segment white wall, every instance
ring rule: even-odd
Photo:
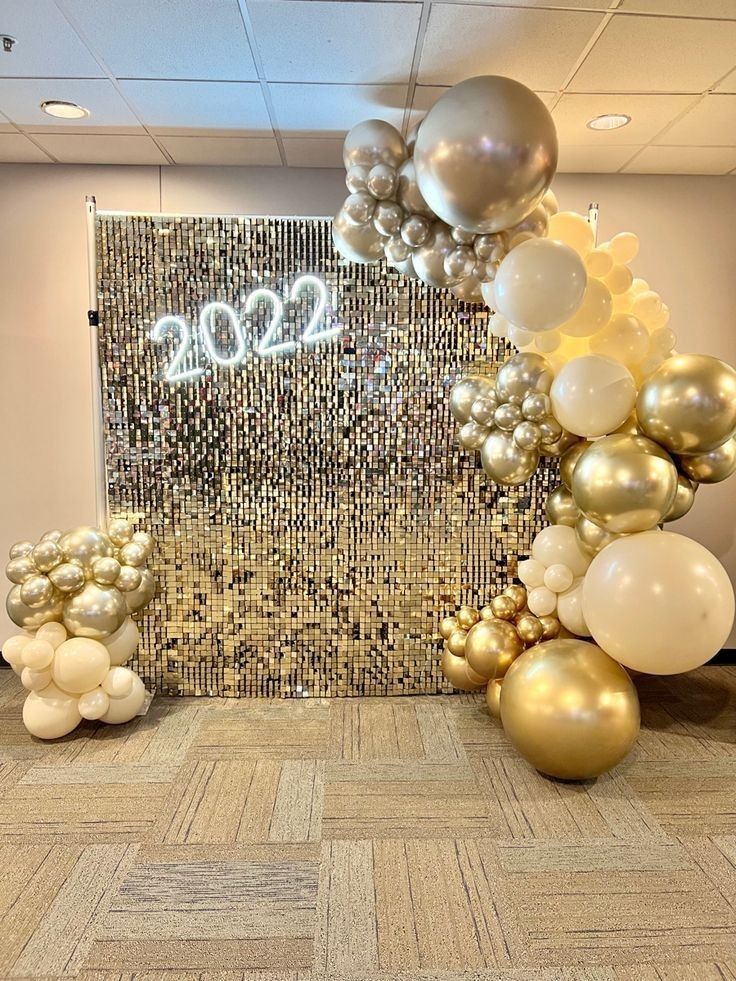
[[[89,360],[84,197],[94,193],[100,208],[114,210],[283,215],[333,215],[345,192],[341,171],[265,168],[175,168],[0,165],[0,554],[4,556],[13,540],[37,537],[48,529],[95,521]],[[736,221],[736,179],[730,178],[593,175],[560,175],[553,185],[562,206],[584,212],[591,199],[601,203],[600,236],[605,239],[619,230],[635,230],[643,243],[633,269],[661,292],[672,311],[672,326],[679,336],[678,348],[712,354],[736,365]],[[731,482],[700,490],[692,513],[673,527],[703,542],[721,559],[736,583],[736,495]],[[3,610],[0,616],[0,640],[12,630]]]

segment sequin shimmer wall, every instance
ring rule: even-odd
[[[135,670],[160,691],[190,695],[305,697],[434,693],[451,690],[439,671],[439,619],[462,600],[480,605],[506,583],[543,521],[543,501],[556,482],[554,466],[541,466],[531,483],[517,490],[490,486],[479,466],[479,455],[458,448],[447,399],[449,386],[467,370],[493,371],[505,354],[502,344],[487,336],[486,312],[378,265],[349,265],[334,252],[326,220],[100,215],[98,221],[101,373],[111,515],[138,517],[158,542],[151,564],[159,584],[158,596],[141,621],[143,636]],[[341,328],[336,335],[290,352],[261,356],[254,351],[273,313],[273,304],[259,300],[244,320],[247,353],[236,367],[208,362],[198,324],[199,312],[212,300],[232,305],[242,315],[247,295],[264,286],[283,296],[304,272],[323,279],[330,297],[320,329]],[[157,344],[150,337],[155,322],[171,313],[193,327],[193,344],[179,369],[206,368],[191,380],[170,383],[163,375],[179,345],[172,330]],[[315,307],[315,291],[307,288],[286,305],[275,343],[300,337]],[[226,358],[236,348],[232,328],[220,314],[212,319],[215,346]]]

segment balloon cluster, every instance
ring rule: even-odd
[[[506,362],[498,372],[494,381],[484,375],[473,375],[463,378],[453,386],[450,395],[450,408],[455,419],[461,426],[458,436],[459,444],[468,449],[480,450],[482,465],[488,477],[496,483],[513,486],[525,483],[535,471],[542,453],[555,456],[577,439],[564,430],[555,417],[549,393],[554,376],[550,365],[541,355],[527,352],[518,354]]]
[[[481,287],[494,281],[503,258],[522,243],[545,234],[550,216],[558,210],[554,195],[548,190],[557,162],[557,140],[551,116],[539,98],[520,83],[498,76],[483,76],[464,81],[447,91],[405,140],[393,126],[381,120],[367,120],[354,127],[346,137],[343,152],[349,194],[333,222],[333,240],[338,252],[351,261],[365,263],[385,258],[390,265],[432,287],[449,288],[461,299],[481,302]],[[507,104],[514,110],[503,117],[493,112]],[[492,144],[487,137],[489,127],[497,137]]]
[[[13,584],[6,600],[7,612],[14,623],[25,631],[6,640],[2,653],[29,691],[23,710],[23,722],[31,734],[44,739],[57,738],[73,730],[83,718],[117,724],[131,720],[140,710],[147,696],[141,678],[124,666],[139,644],[139,630],[131,615],[148,605],[156,588],[151,572],[144,566],[153,549],[153,539],[147,532],[135,532],[127,520],[111,520],[106,532],[84,526],[65,533],[50,530],[38,543],[23,541],[12,546],[5,574]]]

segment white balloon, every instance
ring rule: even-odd
[[[109,709],[110,703],[110,699],[107,693],[101,687],[97,687],[81,695],[78,701],[78,708],[81,715],[84,719],[91,720],[96,720],[101,718]]]
[[[21,682],[26,689],[33,691],[40,691],[46,688],[52,681],[52,676],[51,672],[48,668],[38,670],[28,667],[24,667],[21,673]]]
[[[569,246],[583,258],[595,247],[595,238],[592,226],[584,216],[574,212],[558,212],[550,218],[547,232],[548,238],[558,240]]]
[[[106,647],[98,641],[87,638],[75,637],[64,642],[56,651],[52,667],[54,682],[65,691],[79,695],[99,685],[110,670],[110,659]]]
[[[583,263],[576,251],[561,242],[542,238],[533,238],[517,246],[501,262],[493,286],[496,310],[513,324],[532,332],[538,332],[554,329],[570,319],[582,303],[588,278]]]
[[[706,548],[685,536],[663,531],[651,531],[616,539],[594,558],[586,575],[583,590],[583,614],[595,642],[613,658],[628,667],[650,674],[672,674],[692,670],[709,660],[721,649],[731,630],[735,606],[733,589],[725,569]]]
[[[54,658],[54,649],[51,644],[44,640],[36,637],[22,649],[21,659],[24,666],[35,671],[41,671],[47,669],[51,664]]]
[[[563,525],[553,525],[545,528],[535,537],[532,548],[532,556],[546,569],[553,565],[560,564],[566,566],[575,578],[584,575],[589,565],[591,560],[582,550],[578,542],[574,528]]]
[[[592,354],[576,358],[562,366],[552,385],[550,393],[552,401],[553,414],[562,426],[574,434],[590,438],[609,434],[619,427],[633,410],[636,400],[636,385],[633,377],[626,367],[610,358]]]
[[[66,629],[62,623],[54,622],[49,622],[41,626],[36,633],[36,639],[48,642],[55,650],[67,639],[68,635]]]
[[[583,613],[583,578],[577,578],[571,588],[560,594],[557,599],[557,616],[564,628],[575,635],[585,637],[590,636],[590,631],[585,621]]]
[[[518,567],[518,577],[524,585],[530,588],[540,587],[544,584],[545,567],[543,563],[533,558],[519,562]]]
[[[569,567],[561,563],[555,563],[546,569],[544,576],[544,585],[550,590],[555,593],[563,593],[571,587],[574,577],[572,572]]]
[[[145,701],[146,691],[142,681],[137,675],[133,675],[134,681],[131,693],[123,698],[111,697],[108,711],[100,718],[104,723],[119,724],[130,721],[141,709]],[[127,670],[122,667],[115,670]]]
[[[26,728],[32,735],[42,739],[54,739],[65,735],[73,730],[81,720],[76,697],[58,688],[52,683],[40,692],[31,691],[25,701],[23,708],[23,722]]]
[[[537,616],[545,616],[553,614],[555,610],[557,602],[556,594],[543,585],[531,590],[528,594],[527,604],[530,611]]]
[[[102,641],[109,653],[111,666],[121,665],[128,661],[137,648],[140,637],[140,630],[135,622],[129,615],[118,630]]]
[[[5,661],[14,669],[17,674],[20,674],[23,668],[22,653],[26,646],[34,639],[25,634],[17,634],[9,638],[4,644],[2,650],[2,654]]]
[[[101,685],[102,689],[110,696],[116,698],[125,698],[133,692],[135,678],[137,677],[130,669],[120,666],[116,666],[111,668],[103,679]]]

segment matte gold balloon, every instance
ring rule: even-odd
[[[565,485],[560,485],[548,495],[545,507],[546,516],[550,524],[556,524],[574,527],[580,515],[580,511],[575,502],[571,492]]]
[[[72,562],[80,566],[86,573],[90,573],[95,559],[102,557],[108,557],[113,555],[113,544],[106,534],[91,527],[84,526],[67,533],[59,540],[59,546],[66,562]]]
[[[542,101],[525,86],[509,78],[491,75],[467,79],[448,90],[434,105],[423,120],[417,138],[414,155],[418,184],[424,198],[433,211],[449,224],[478,232],[494,232],[511,227],[526,217],[541,200],[553,177],[557,162],[557,137],[551,115]]]
[[[493,481],[499,484],[509,486],[517,486],[529,480],[536,470],[539,460],[539,451],[535,449],[531,450],[524,450],[517,446],[511,434],[498,430],[493,430],[484,443],[481,449],[481,461],[486,475]]]
[[[598,439],[582,454],[575,467],[572,482],[572,490],[575,502],[585,516],[613,534],[629,534],[651,530],[662,521],[673,505],[677,489],[677,471],[672,459],[664,449],[646,437],[617,434]]]
[[[687,514],[693,505],[695,496],[695,489],[689,478],[683,474],[679,474],[676,495],[672,506],[664,517],[665,522],[675,521]]]
[[[93,581],[88,581],[81,590],[65,600],[63,610],[63,621],[67,630],[76,637],[80,637],[101,640],[113,633],[121,626],[128,612],[123,594],[113,586],[100,585]]]
[[[85,578],[84,573],[81,567],[73,563],[63,563],[49,571],[49,577],[55,588],[62,592],[67,593],[72,592],[80,588],[84,584]]]
[[[473,625],[479,621],[480,617],[479,611],[469,605],[462,605],[457,614],[457,618],[458,626],[464,630],[469,630]]]
[[[589,519],[585,515],[581,515],[575,525],[576,538],[582,550],[588,555],[593,557],[610,543],[624,536],[610,533]]]
[[[539,617],[540,624],[542,625],[543,631],[542,639],[545,640],[555,639],[560,634],[561,626],[559,619],[556,616],[549,615]]]
[[[680,456],[680,467],[691,479],[700,483],[716,483],[728,478],[736,471],[736,435],[723,444],[710,451],[696,455]]]
[[[495,679],[488,682],[485,695],[486,699],[486,704],[490,715],[496,719],[500,719],[500,697],[502,682],[500,679]]]
[[[444,649],[441,660],[441,669],[444,675],[453,686],[464,691],[475,691],[485,686],[487,680],[474,673],[464,658],[454,655],[450,650]]]
[[[31,608],[23,602],[20,595],[21,585],[14,585],[9,592],[6,601],[6,608],[9,618],[18,626],[27,630],[35,630],[47,622],[60,621],[62,617],[63,605],[62,599],[55,593],[47,604]]]
[[[479,675],[485,678],[502,677],[516,657],[523,651],[524,646],[514,625],[504,620],[479,621],[468,633],[465,645],[465,656],[470,667]]]
[[[639,701],[633,683],[624,668],[593,644],[571,638],[548,641],[531,648],[521,655],[510,668],[503,682],[500,700],[501,717],[505,732],[519,753],[532,765],[543,773],[564,780],[582,780],[594,778],[615,766],[627,755],[636,740],[640,723]]]
[[[150,569],[134,570],[135,571],[141,571],[141,577],[139,585],[130,590],[125,593],[124,598],[128,612],[134,613],[148,605],[155,593],[155,581]],[[120,584],[123,575],[129,567],[122,567],[120,576],[117,581],[116,586]]]
[[[720,446],[736,434],[736,370],[720,360],[704,355],[689,354],[670,357],[644,382],[639,393],[636,410],[641,429],[652,439],[674,453],[697,454],[708,452]]]
[[[466,630],[459,628],[452,632],[446,641],[447,649],[453,654],[459,657],[464,657],[466,644],[467,632]]]
[[[458,626],[458,622],[455,616],[446,617],[441,621],[440,628],[440,635],[446,640]]]
[[[515,604],[517,612],[521,612],[526,607],[527,601],[527,589],[522,585],[516,584],[512,584],[504,589],[503,594],[504,595],[511,598]]]
[[[560,459],[560,475],[563,485],[571,491],[573,474],[578,461],[583,453],[592,443],[586,440],[579,440],[563,453]]]
[[[541,619],[530,613],[523,613],[516,621],[516,626],[519,636],[526,646],[531,646],[542,640],[544,632],[544,628],[541,622]]]
[[[493,598],[490,604],[494,617],[503,620],[510,620],[516,615],[517,611],[516,602],[509,596],[501,595]]]

